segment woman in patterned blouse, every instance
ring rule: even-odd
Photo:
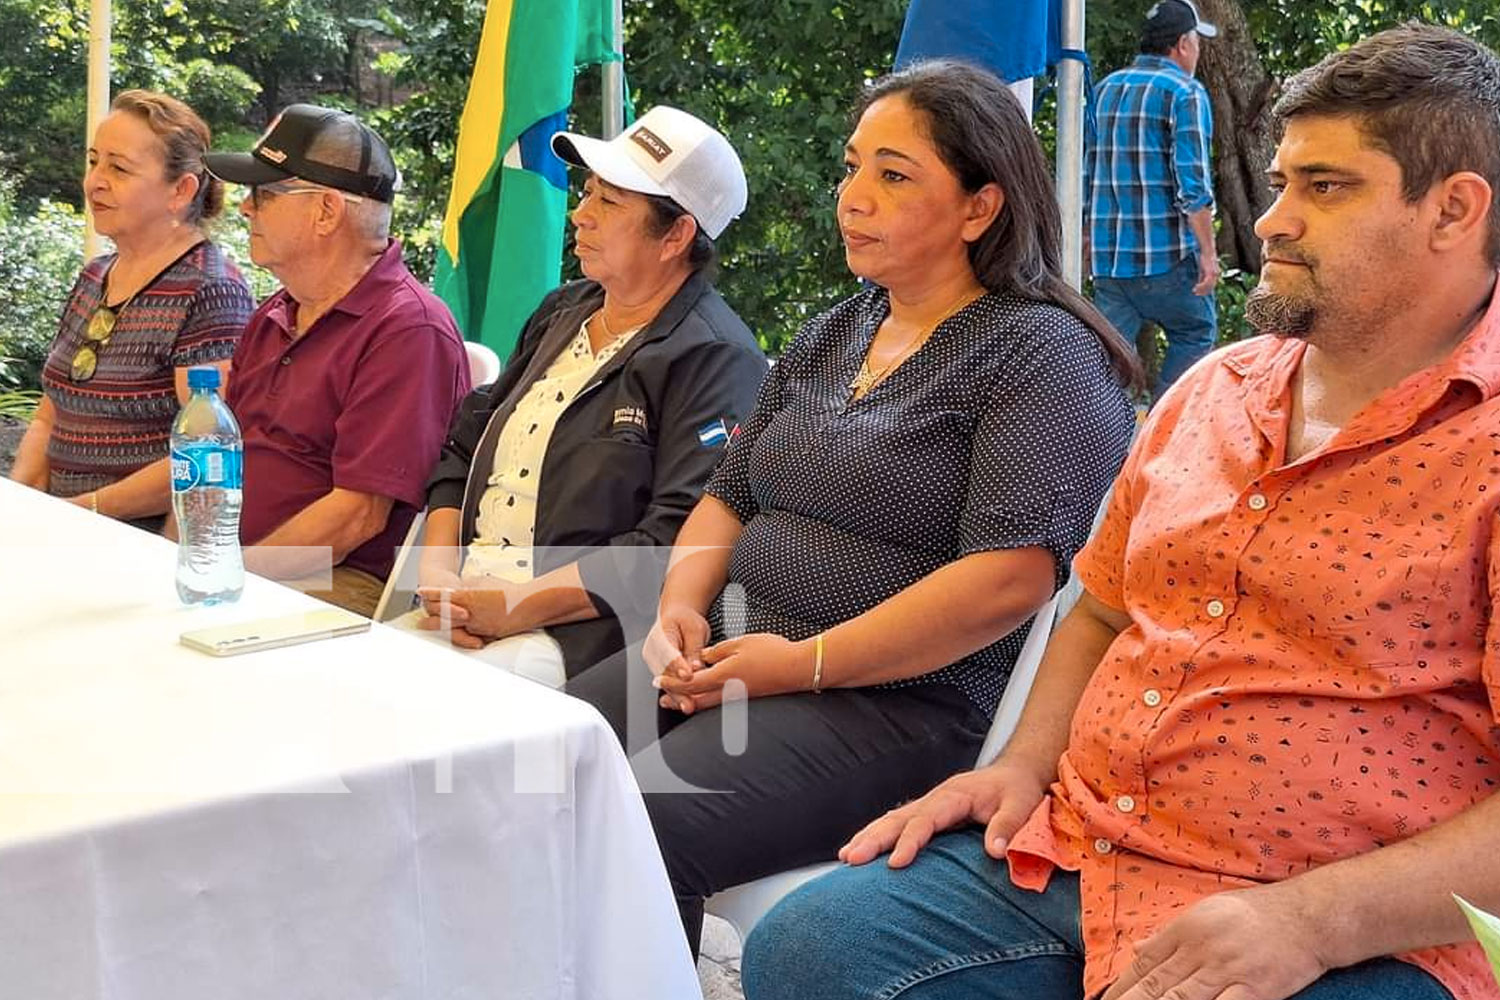
[[[1127,448],[1135,418],[1125,390],[1139,370],[1125,342],[1060,278],[1060,222],[1047,164],[1018,102],[996,77],[960,63],[929,63],[887,78],[866,90],[846,153],[836,212],[850,269],[871,286],[808,323],[770,374],[758,402],[680,534],[647,653],[662,716],[657,750],[634,758],[690,940],[696,943],[703,898],[724,888],[795,866],[833,859],[839,844],[870,819],[975,759],[1033,615],[1061,584]],[[653,703],[649,675],[620,672],[615,677],[583,675],[568,688],[601,706],[633,744]]]
[[[169,505],[169,478],[166,461],[170,425],[186,392],[186,369],[195,364],[226,366],[254,304],[242,276],[203,232],[202,225],[222,210],[223,184],[207,175],[201,159],[211,140],[208,126],[184,103],[165,95],[132,89],[118,95],[90,145],[83,191],[97,231],[113,240],[116,250],[86,264],[63,310],[58,331],[42,373],[44,397],[18,451],[11,478],[101,513],[155,528]]]

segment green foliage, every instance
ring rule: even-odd
[[[204,58],[193,58],[183,63],[167,63],[161,67],[160,81],[153,81],[152,88],[176,95],[189,95],[193,109],[207,121],[220,123],[218,140],[221,144],[225,137],[222,133],[235,130],[261,91],[261,87],[246,71],[236,66],[216,63]]]
[[[18,212],[12,185],[0,178],[0,288],[6,289],[7,304],[0,312],[0,388],[32,388],[39,384],[40,370],[57,328],[60,310],[81,266],[82,218],[69,206],[44,200],[34,214]]]
[[[406,262],[415,275],[427,279],[432,275],[455,155],[457,126],[466,96],[486,7],[484,0],[392,0],[379,17],[383,33],[400,44],[399,54],[392,53],[381,59],[397,87],[414,89],[414,93],[399,106],[377,112],[371,123],[391,145],[403,176],[404,188],[394,207],[393,228],[402,238]]]
[[[1420,0],[1324,0],[1317,4],[1300,3],[1295,0],[1250,0],[1242,4],[1252,37],[1258,38],[1267,70],[1280,79],[1318,61],[1331,51],[1346,48],[1373,33],[1412,20],[1445,25],[1466,32],[1493,47],[1500,47],[1500,10],[1491,3],[1475,3],[1471,0],[1440,0],[1431,3]]]
[[[1234,343],[1252,335],[1254,331],[1245,319],[1245,303],[1250,293],[1258,283],[1258,275],[1236,269],[1228,269],[1222,273],[1220,281],[1216,288],[1216,297],[1219,322],[1218,344]]]
[[[118,0],[113,34],[116,84],[120,86],[163,87],[181,72],[174,67],[202,59],[241,70],[258,91],[260,120],[309,92],[341,90],[352,74],[350,59],[363,25],[354,21],[366,8],[349,0],[169,0],[165,3],[142,0]],[[220,120],[204,114],[215,128],[241,121],[239,115]],[[197,108],[197,92],[183,94]]]
[[[112,33],[113,90],[140,87],[162,90],[183,97],[206,119],[220,140],[253,137],[273,112],[288,103],[314,96],[326,103],[357,103],[360,82],[371,73],[364,61],[362,42],[381,26],[365,17],[366,4],[345,0],[115,0]],[[82,169],[89,0],[0,0],[0,153],[0,167],[17,177],[16,194],[26,206],[45,198],[79,204],[78,179]]]
[[[723,292],[771,350],[779,349],[806,317],[853,290],[836,230],[832,204],[850,106],[864,82],[890,68],[908,0],[631,0],[626,5],[626,74],[637,109],[670,102],[722,127],[741,154],[750,184],[750,208],[720,239]],[[114,87],[150,86],[183,96],[210,122],[219,148],[244,148],[280,106],[302,99],[356,109],[390,141],[406,181],[393,223],[414,272],[430,276],[453,163],[456,132],[484,16],[483,0],[117,0],[113,31]],[[79,219],[64,206],[79,203],[89,0],[0,0],[0,174],[13,178],[0,193],[0,280],[18,292],[0,308],[0,359],[0,388],[29,380],[77,267]],[[1376,30],[1414,17],[1454,25],[1500,48],[1500,6],[1466,0],[1240,0],[1266,69],[1279,78]],[[1098,77],[1132,60],[1145,0],[1087,0],[1088,45]],[[231,212],[214,231],[261,297],[275,287],[274,278],[249,264],[243,219]],[[1243,335],[1243,300],[1254,276],[1230,273],[1219,288],[1225,338]],[[579,75],[574,125],[592,134],[600,131],[600,72],[590,69]],[[1037,128],[1050,149],[1053,100],[1044,90]],[[382,41],[377,55],[365,43]]]
[[[1413,20],[1446,25],[1465,32],[1495,48],[1500,48],[1500,6],[1466,0],[1365,0],[1239,0],[1249,30],[1266,70],[1280,80],[1314,63],[1334,50],[1346,48],[1373,33]],[[1148,3],[1144,0],[1088,0],[1086,19],[1088,46],[1098,77],[1129,63],[1137,53],[1139,22]]]
[[[81,27],[86,41],[86,21],[78,21],[74,3],[37,0],[0,0],[0,169],[15,178],[14,195],[30,206],[43,198],[77,200],[83,153],[78,124],[83,120],[85,75],[81,46],[75,43]]]
[[[681,107],[720,127],[743,158],[750,190],[748,211],[720,238],[721,291],[771,351],[779,349],[807,317],[854,290],[834,223],[833,203],[852,102],[865,81],[889,69],[899,38],[907,0],[637,0],[625,6],[626,73],[634,106],[643,111],[663,102]],[[393,140],[407,151],[408,213],[399,216],[411,260],[417,248],[433,245],[434,229],[414,226],[407,220],[441,218],[453,159],[454,127],[464,99],[484,6],[480,0],[397,0],[386,13],[387,30],[404,45],[396,82],[422,86],[423,91],[382,117]],[[577,127],[597,135],[601,122],[599,72],[581,73],[573,112]]]
[[[750,193],[748,211],[721,237],[722,291],[771,352],[780,349],[808,317],[856,289],[846,266],[834,216],[834,196],[850,122],[849,111],[864,83],[891,68],[907,4],[904,0],[784,0],[778,3],[742,0],[653,0],[626,6],[627,72],[637,108],[671,102],[717,125],[729,138],[745,164]]]
[[[25,422],[30,422],[40,401],[41,393],[36,390],[9,390],[0,392],[0,417]]]

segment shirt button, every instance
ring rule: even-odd
[[[1113,846],[1109,840],[1103,838],[1099,838],[1094,841],[1094,849],[1097,853],[1103,855],[1108,854],[1112,851]]]
[[[288,366],[292,363],[292,359],[288,356],[286,356],[281,359],[280,364],[284,366]]]
[[[1145,705],[1153,708],[1159,706],[1162,700],[1162,696],[1160,692],[1154,689],[1148,689],[1143,693],[1142,698]]]
[[[1255,511],[1260,511],[1265,509],[1269,503],[1263,494],[1256,493],[1251,495],[1248,499],[1248,506]]]
[[[1207,614],[1213,618],[1221,618],[1225,613],[1225,605],[1219,600],[1215,599],[1208,602],[1205,609]]]
[[[1135,807],[1135,800],[1130,795],[1123,795],[1118,797],[1115,804],[1118,810],[1124,813],[1132,813]]]

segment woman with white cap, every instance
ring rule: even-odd
[[[752,406],[767,364],[752,334],[711,286],[714,241],[747,204],[747,186],[739,159],[725,137],[689,113],[657,106],[611,142],[560,132],[551,141],[556,156],[589,172],[572,219],[583,278],[550,293],[526,323],[512,358],[496,383],[476,389],[462,405],[430,484],[419,593],[424,605],[413,617],[419,628],[448,632],[454,645],[553,684],[617,653],[651,626],[665,556],[734,429]]]

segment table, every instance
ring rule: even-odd
[[[252,576],[238,605],[181,608],[173,587],[173,544],[11,483],[0,483],[0,994],[32,1000],[431,998],[697,998],[701,993],[654,840],[627,762],[600,715],[580,702],[379,624],[366,634],[220,659],[178,645],[180,631],[315,608],[312,598]]]

